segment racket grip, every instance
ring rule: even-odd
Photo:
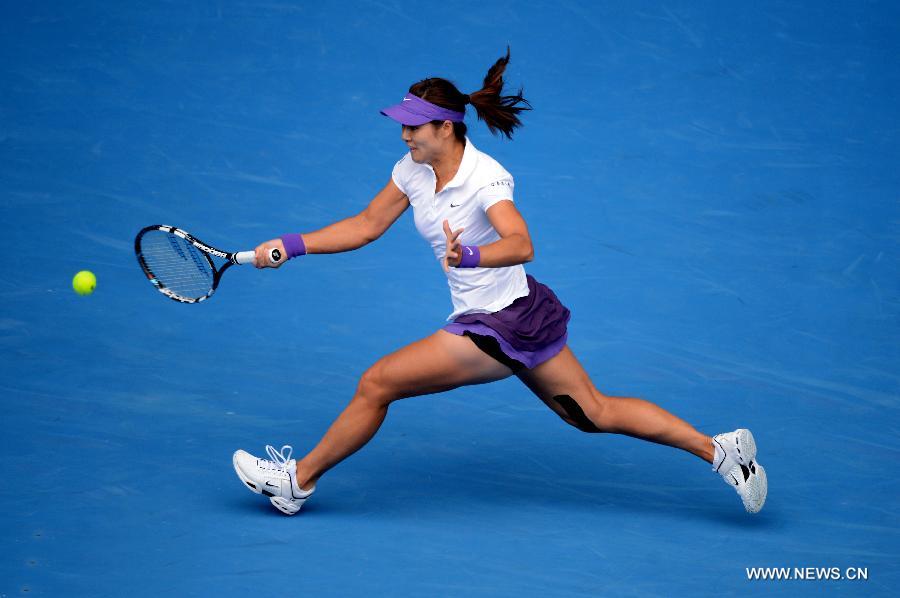
[[[249,264],[255,264],[255,251],[245,251],[243,252],[238,252],[235,256],[235,262],[240,265]],[[277,248],[271,248],[268,252],[269,261],[271,264],[275,264],[283,259],[283,253]]]

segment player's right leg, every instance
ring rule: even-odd
[[[389,405],[397,399],[441,392],[466,385],[480,384],[512,376],[512,370],[478,348],[469,338],[438,329],[434,334],[406,346],[380,359],[362,375],[353,398],[312,451],[298,461],[276,455],[273,460],[259,459],[243,451],[235,452],[234,465],[239,477],[253,492],[269,494],[274,505],[287,514],[296,513],[315,488],[315,483],[323,473],[364,446],[375,434],[385,418]]]
[[[353,399],[333,424],[316,447],[298,463],[298,475],[302,486],[309,487],[327,470],[363,446],[376,432],[385,417],[389,404],[398,399],[442,392],[466,385],[479,384],[502,379],[512,375],[511,370],[483,352],[467,338],[439,330],[433,334],[410,344],[380,359],[362,375]]]

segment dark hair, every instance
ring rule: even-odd
[[[409,92],[429,102],[454,111],[463,112],[467,103],[471,103],[476,111],[478,119],[484,121],[493,135],[499,131],[511,140],[514,128],[523,126],[518,117],[518,113],[532,108],[529,102],[522,96],[523,88],[515,95],[501,95],[503,86],[503,75],[510,58],[509,45],[505,56],[498,59],[485,76],[482,89],[468,95],[461,93],[453,83],[443,78],[426,78],[409,87]],[[453,122],[454,134],[457,140],[463,141],[468,127],[462,122]],[[431,120],[432,125],[441,126],[443,120]],[[518,106],[521,102],[528,107]]]

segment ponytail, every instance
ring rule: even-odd
[[[510,51],[508,45],[506,56],[498,59],[488,72],[484,79],[482,89],[468,95],[469,101],[475,109],[478,117],[486,123],[491,133],[496,135],[498,130],[508,138],[512,138],[513,129],[523,126],[517,114],[532,108],[529,102],[522,96],[523,88],[515,95],[502,95],[503,85],[503,75],[510,58]]]
[[[522,95],[522,87],[516,95],[502,95],[503,87],[503,75],[510,58],[509,45],[506,56],[499,58],[489,70],[484,79],[482,89],[470,94],[462,94],[450,80],[439,78],[426,78],[409,87],[409,92],[431,103],[453,111],[464,112],[466,104],[471,104],[475,110],[478,118],[486,123],[491,133],[495,135],[499,132],[511,140],[514,129],[523,126],[517,114],[523,111],[532,109],[531,105]],[[459,141],[464,141],[468,126],[463,122],[453,122],[454,134]],[[444,121],[436,120],[430,122],[439,127]]]

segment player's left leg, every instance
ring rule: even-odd
[[[765,470],[756,460],[757,448],[751,430],[741,428],[732,432],[718,434],[713,438],[699,432],[688,423],[654,404],[639,398],[606,396],[598,391],[567,345],[561,352],[549,360],[531,369],[521,370],[516,374],[536,395],[568,423],[586,432],[602,432],[623,434],[685,450],[712,464],[712,468],[741,498],[746,510],[754,514],[763,507],[767,494],[767,478]]]
[[[565,421],[585,432],[601,432],[622,434],[683,449],[711,463],[715,454],[711,437],[701,433],[688,423],[651,402],[639,398],[606,396],[596,388],[585,370],[567,345],[559,354],[531,369],[521,370],[516,374],[536,395]]]

